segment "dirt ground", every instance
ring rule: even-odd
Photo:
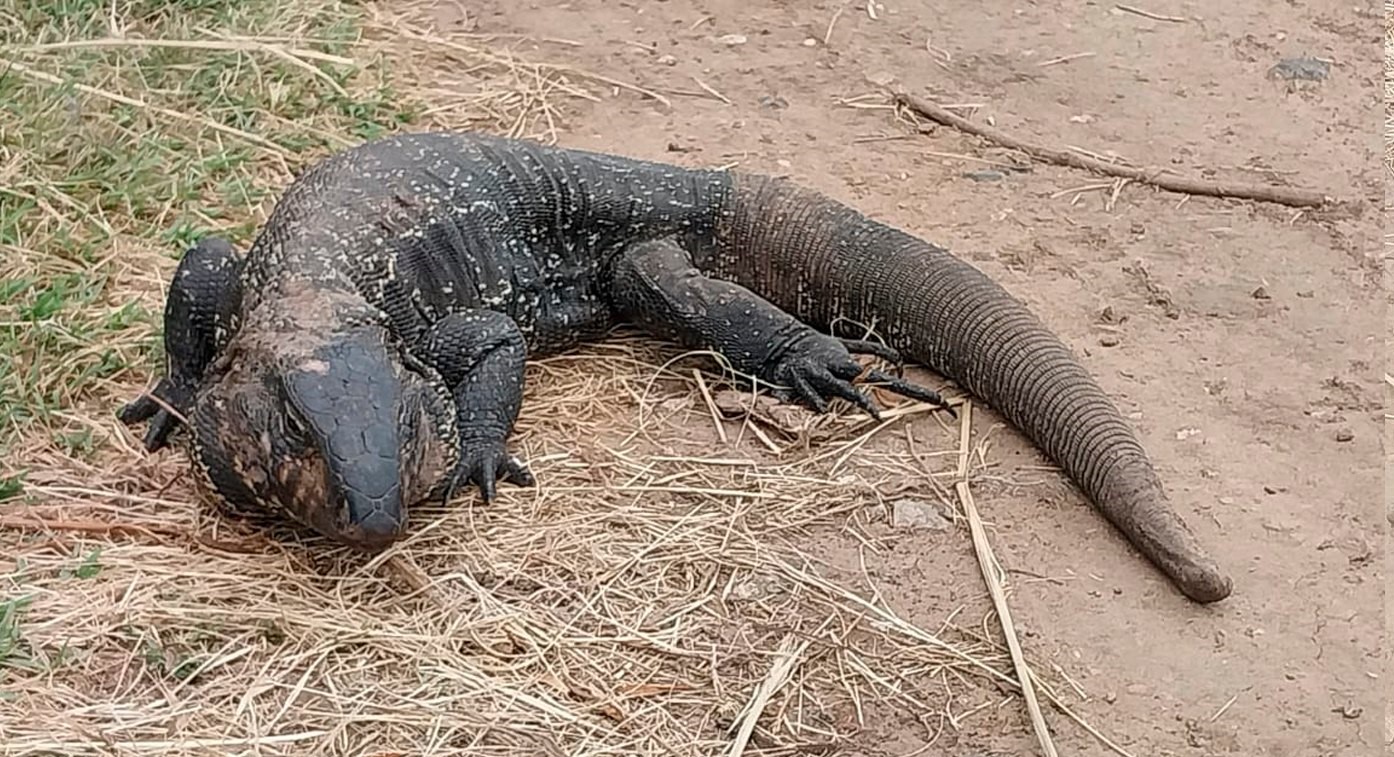
[[[1002,562],[1013,574],[1012,606],[1027,650],[1052,663],[1093,695],[1079,710],[1138,755],[1348,755],[1377,753],[1383,741],[1381,684],[1382,483],[1379,260],[1381,8],[1375,3],[1151,3],[1146,10],[1183,20],[1157,20],[1098,3],[817,3],[678,0],[651,2],[577,2],[441,4],[437,24],[575,41],[520,46],[664,93],[671,108],[627,90],[568,110],[561,143],[680,163],[785,174],[968,257],[1028,302],[1077,349],[1139,427],[1182,513],[1235,576],[1235,594],[1220,606],[1201,608],[1183,601],[1105,525],[1012,429],[994,428],[989,454],[1000,463],[1000,481],[981,486],[977,497]],[[1012,155],[942,126],[920,135],[886,108],[848,107],[889,82],[945,103],[977,103],[973,117],[1039,143],[1081,147],[1144,164],[1239,181],[1290,181],[1355,201],[1354,208],[1316,212],[1163,193],[1129,184],[1109,207],[1111,188],[1071,191],[1100,182],[1096,176],[1045,165],[984,182],[964,175],[985,166],[968,157],[1010,159]],[[894,608],[931,628],[953,607],[983,605],[982,582],[967,539],[882,531],[884,551],[864,555],[866,571]],[[1012,707],[968,715],[932,754],[1022,754],[1036,748],[1023,712],[1015,699]],[[877,712],[863,754],[913,754],[928,736],[913,712]],[[1326,81],[1293,85],[1269,76],[1280,59],[1302,54],[1334,60]],[[855,576],[860,550],[850,537],[826,534],[808,547]],[[1068,721],[1051,716],[1062,754],[1103,754],[1104,748]]]

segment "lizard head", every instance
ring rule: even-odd
[[[382,549],[400,536],[406,524],[406,496],[416,488],[402,464],[404,442],[412,443],[420,393],[389,349],[384,332],[372,326],[319,336],[300,332],[261,349],[244,351],[239,361],[211,385],[195,411],[196,451],[212,485],[269,510],[278,511],[345,545],[367,550]]]

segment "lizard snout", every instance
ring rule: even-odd
[[[328,472],[329,497],[319,503],[312,517],[319,531],[351,547],[372,550],[382,549],[403,533],[407,519],[402,482],[400,416],[402,389],[382,333],[366,331],[328,340],[283,379],[290,408],[303,423]]]

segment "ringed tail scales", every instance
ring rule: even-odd
[[[893,348],[952,379],[997,410],[1055,460],[1101,512],[1190,599],[1202,603],[1216,602],[1231,594],[1232,582],[1173,509],[1155,470],[1131,425],[1067,346],[1020,302],[979,270],[937,246],[870,219],[836,201],[779,179],[739,174],[722,213],[713,256],[705,265],[713,274],[740,283],[817,328],[826,329],[840,316],[875,326]]]

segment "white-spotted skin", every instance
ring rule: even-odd
[[[731,184],[727,175],[466,133],[399,135],[338,153],[309,169],[289,187],[247,256],[244,311],[275,303],[279,284],[289,274],[332,287],[351,287],[382,312],[404,343],[413,343],[430,325],[451,314],[473,308],[504,312],[518,324],[532,356],[554,352],[602,334],[615,322],[602,282],[608,256],[632,243],[661,236],[710,240]]]

